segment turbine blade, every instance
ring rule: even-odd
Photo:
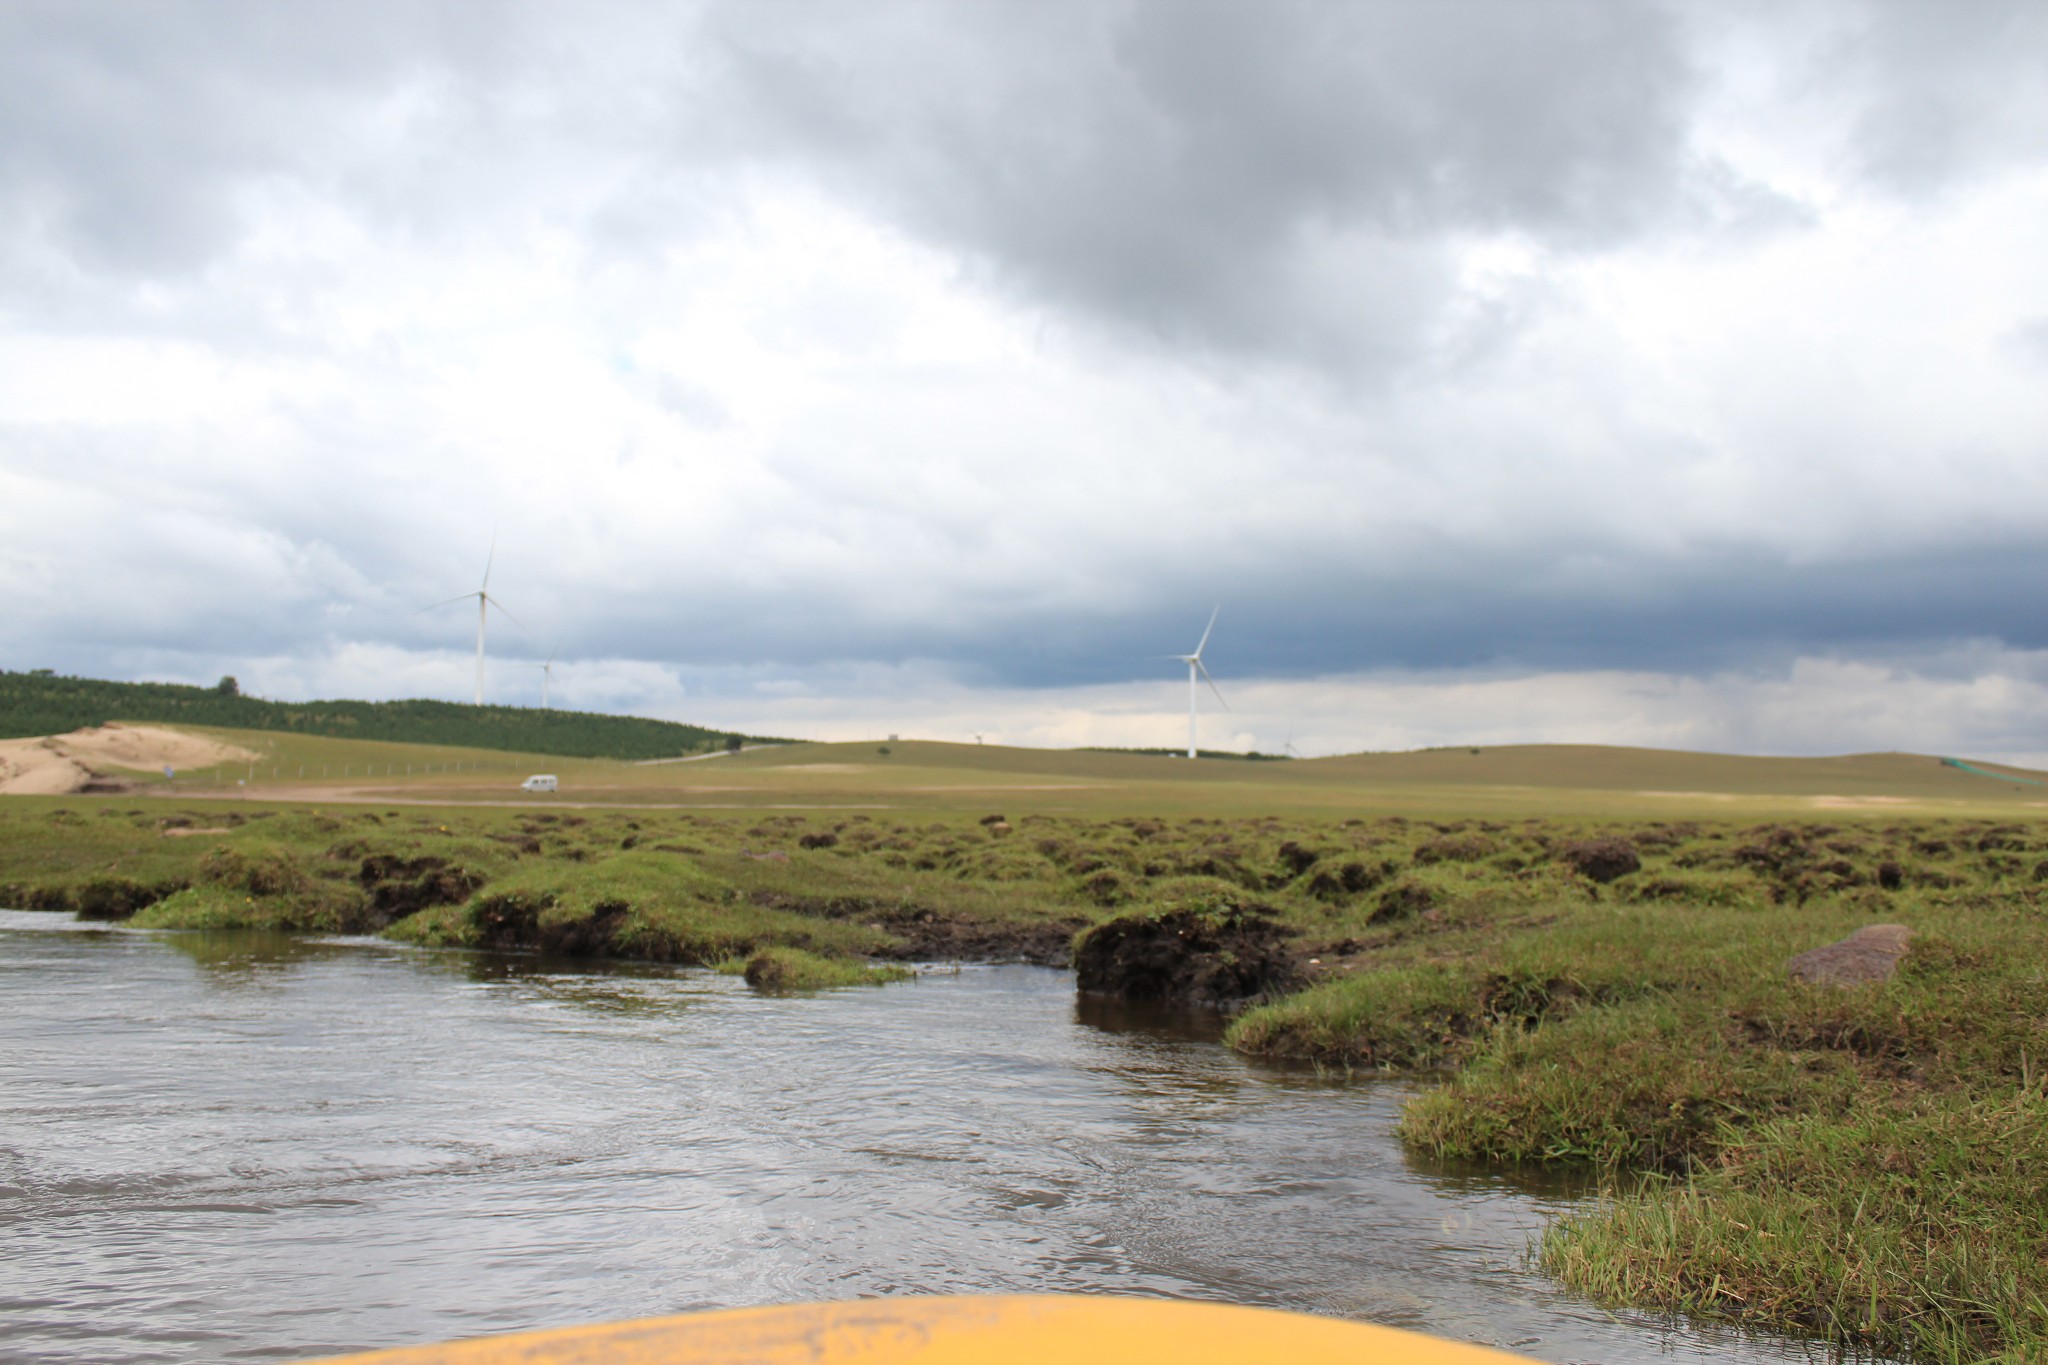
[[[487,558],[487,564],[480,591],[487,592],[489,578],[494,564],[496,535],[495,530]]]
[[[1213,611],[1208,624],[1194,653],[1194,657],[1199,658],[1211,634],[1218,615],[1220,611],[1220,602]]]
[[[486,593],[479,593],[470,595],[482,597],[489,605],[498,609],[501,615],[508,619],[531,638],[533,633],[527,626],[505,608],[499,599]]]
[[[421,614],[457,602],[469,600],[477,597],[478,593],[464,593],[451,598],[416,610],[415,614]]]
[[[1230,709],[1204,665],[1197,659],[1194,666],[1199,670],[1202,678],[1208,685],[1218,701],[1226,711]]]

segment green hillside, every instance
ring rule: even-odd
[[[0,670],[0,739],[59,734],[113,720],[241,729],[363,740],[452,746],[578,757],[634,760],[671,757],[723,748],[727,733],[670,721],[562,710],[464,704],[430,700],[274,702],[240,694],[229,678],[212,688],[160,683],[130,683]],[[767,737],[741,736],[748,742],[765,742]]]

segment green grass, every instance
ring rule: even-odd
[[[1585,1166],[1603,1174],[1604,1202],[1551,1228],[1540,1250],[1544,1268],[1597,1299],[1715,1316],[1933,1360],[2032,1359],[2048,1348],[2048,1202],[2042,1198],[2044,1096],[2039,1059],[2048,1056],[2048,925],[2038,873],[2041,832],[1955,822],[1804,831],[1805,854],[1766,864],[1791,846],[1779,830],[1702,830],[1613,886],[1549,892],[1445,917],[1427,930],[1382,934],[1345,962],[1351,972],[1235,1021],[1228,1039],[1243,1049],[1349,1065],[1440,1070],[1445,1078],[1406,1106],[1400,1132],[1409,1145],[1442,1159]],[[1843,990],[1790,981],[1786,959],[1878,920],[1909,924],[1917,936],[1896,979]],[[1707,904],[1668,894],[1637,899],[1624,887],[1664,880],[1667,861],[1717,868]],[[1885,891],[1866,880],[1875,863],[1919,859],[1926,884]]]
[[[1547,1230],[1539,1262],[1557,1277],[1603,1300],[1767,1323],[1873,1351],[1935,1361],[2038,1361],[2048,1338],[2048,1288],[2040,1257],[2048,1238],[2048,1201],[2041,1198],[2041,1172],[2048,1167],[2048,1100],[2037,1085],[1999,1096],[1964,1093],[1927,1094],[1889,1110],[1832,1115],[1809,1113],[1768,1120],[1730,1139],[1713,1165],[1686,1179],[1658,1178],[1614,1190],[1591,1212],[1567,1217]]]
[[[464,904],[422,911],[392,930],[394,937],[430,945],[504,947],[710,965],[772,945],[788,945],[846,956],[884,950],[891,942],[884,932],[858,923],[793,913],[757,903],[742,894],[739,885],[694,861],[657,852],[621,852],[586,863],[546,863],[522,868],[487,884]]]
[[[881,985],[913,978],[916,971],[897,964],[876,964],[822,957],[799,948],[768,947],[746,959],[732,959],[720,965],[721,970],[732,970],[730,964],[738,963],[738,971],[754,989],[772,993],[802,992],[865,985]]]
[[[787,744],[678,763],[650,763],[227,728],[186,726],[256,753],[257,759],[183,773],[167,789],[188,800],[234,799],[427,803],[506,802],[541,807],[599,805],[897,812],[944,819],[1040,813],[1092,817],[1332,817],[1521,820],[1526,818],[1744,821],[1793,817],[1850,821],[1913,815],[2009,812],[2035,819],[2048,807],[2048,792],[1973,775],[1926,756],[1895,754],[1812,759],[1755,758],[1583,746],[1526,746],[1267,762],[1197,761],[1123,752],[1026,750],[914,740],[888,744]],[[556,797],[521,794],[519,780],[535,772],[555,772],[563,787]],[[161,773],[108,770],[155,795],[167,794]]]

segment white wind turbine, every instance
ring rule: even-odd
[[[1197,678],[1207,683],[1225,710],[1229,708],[1202,661],[1202,654],[1220,611],[1220,604],[1215,609],[1195,651],[1188,655],[1165,656],[1187,664],[1189,668],[1190,691],[1189,746],[1187,757],[1192,760],[1198,757],[1197,740],[1197,701],[1198,695]]]
[[[549,692],[553,667],[559,655],[560,640],[558,639],[546,662],[539,664],[529,664],[524,666],[541,670],[543,674],[543,690],[542,703],[543,709],[549,709]]]
[[[476,704],[480,706],[484,703],[485,661],[485,637],[488,609],[494,606],[515,624],[519,624],[497,599],[488,593],[488,583],[495,556],[495,540],[491,548],[481,586],[477,591],[458,595],[419,610],[423,612],[473,598],[477,601],[479,609],[476,655]]]

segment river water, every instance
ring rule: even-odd
[[[495,1332],[709,1308],[900,1293],[1086,1291],[1224,1300],[1373,1320],[1569,1361],[1810,1360],[1812,1348],[1610,1315],[1560,1292],[1523,1266],[1530,1235],[1573,1196],[1416,1164],[1391,1136],[1403,1085],[1344,1081],[1250,1063],[1185,1029],[1082,1008],[1067,973],[1023,967],[965,969],[888,987],[772,999],[710,972],[414,950],[377,941],[154,933],[76,924],[61,916],[0,911],[0,1360],[48,1362],[270,1361]]]

